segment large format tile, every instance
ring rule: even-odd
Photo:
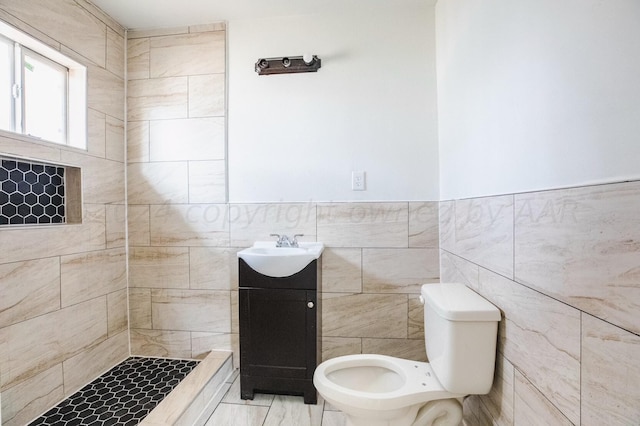
[[[0,316],[0,328],[13,324],[56,310],[60,308],[60,262],[58,257],[48,258],[30,261],[11,263],[0,265]]]
[[[504,312],[500,337],[503,355],[517,368],[573,422],[577,424],[580,418],[580,311],[494,273],[480,269],[480,293]]]
[[[121,290],[113,292],[107,295],[108,332],[109,338],[124,331],[128,331],[128,293],[126,287]]]
[[[61,297],[61,303],[63,307],[71,305],[126,288],[126,261],[124,249],[118,248],[109,250],[91,252],[61,257],[60,263]]]
[[[189,249],[190,263],[190,288],[195,289],[232,290],[232,268],[237,268],[238,261],[235,249],[211,247],[192,247]]]
[[[222,401],[224,403],[239,405],[261,406],[270,407],[273,402],[274,398],[274,394],[256,393],[254,395],[254,399],[250,400],[241,399],[240,384],[240,379],[236,378],[227,393],[224,397]]]
[[[10,388],[3,390],[0,408],[2,415],[2,424],[6,426],[22,426],[27,424],[42,413],[59,402],[64,398],[63,385],[63,369],[61,363],[54,365],[50,368]]]
[[[322,254],[322,292],[336,292],[359,293],[362,291],[362,250],[358,248],[327,248],[326,246]]]
[[[166,288],[189,288],[189,249],[186,247],[131,247],[129,257],[129,287]]]
[[[322,361],[324,361],[340,356],[356,354],[362,354],[362,338],[327,337],[323,336],[322,339]]]
[[[407,296],[403,294],[362,294],[322,293],[322,337],[357,337],[390,338],[407,338],[407,325],[408,309]]]
[[[520,372],[516,370],[514,413],[514,425],[546,425],[571,426],[578,423],[573,423],[568,419],[534,386]],[[612,424],[607,421],[599,424]],[[581,424],[593,424],[584,422]]]
[[[385,355],[405,359],[426,362],[427,360],[424,337],[421,339],[384,339],[362,338],[362,353],[369,353]]]
[[[131,355],[158,357],[187,358],[192,358],[190,333],[185,331],[148,330],[142,329],[130,329]]]
[[[124,203],[125,199],[124,164],[121,162],[103,159],[74,152],[63,151],[61,157],[62,161],[69,164],[73,164],[82,168],[82,194],[84,203],[98,204],[119,203]],[[110,182],[106,186],[105,182]]]
[[[226,204],[175,204],[171,205],[150,205],[150,239],[152,245],[161,246],[207,246],[224,247],[229,245],[228,208]]]
[[[107,248],[121,248],[126,246],[126,210],[127,206],[123,204],[105,205],[106,221],[106,240]]]
[[[225,72],[225,31],[220,31],[155,37],[150,38],[150,78],[209,74]]]
[[[582,424],[632,425],[637,423],[640,418],[640,363],[640,336],[631,333],[589,315],[582,313],[582,414],[581,418]]]
[[[106,37],[107,41],[106,50],[106,69],[113,73],[120,78],[124,78],[125,58],[125,48],[124,37],[108,27]]]
[[[318,240],[331,247],[408,247],[409,233],[409,208],[407,203],[318,203],[317,226]]]
[[[440,266],[441,282],[450,283],[461,283],[466,285],[469,287],[477,290],[479,286],[479,266],[467,260],[452,254],[447,251],[440,250]]]
[[[406,249],[363,249],[362,254],[363,282],[363,292],[368,293],[420,293],[421,284],[439,282],[439,250],[435,248],[408,248]]]
[[[324,402],[319,395],[317,405],[299,404],[301,397],[278,395],[275,398],[263,426],[321,426],[323,407]]]
[[[125,84],[123,79],[102,68],[94,66],[88,66],[87,97],[87,106],[101,112],[118,119],[124,120],[124,102]]]
[[[143,80],[129,80],[127,87],[127,102],[128,120],[132,121],[183,118],[188,117],[188,82],[187,77],[173,77],[169,78],[163,78]]]
[[[409,202],[409,247],[420,247],[437,248],[439,245],[439,215],[438,202],[432,201],[427,202]]]
[[[513,196],[509,195],[474,199],[460,200],[455,201],[455,215],[454,246],[453,253],[509,278],[513,278]],[[448,248],[451,244],[444,244],[443,248]]]
[[[216,160],[212,161],[191,161],[188,163],[189,171],[189,203],[222,203],[226,201],[226,164],[224,160]]]
[[[151,295],[152,324],[154,329],[211,332],[230,332],[230,298],[229,291],[195,290],[152,289]]]
[[[208,74],[206,75],[192,75],[188,77],[189,91],[189,117],[198,117],[221,116],[225,116],[225,90],[226,78],[225,74]]]
[[[105,298],[98,298],[81,303],[13,325],[0,329],[0,357],[3,361],[0,365],[0,389],[5,389],[21,382],[67,359],[76,355],[102,341],[107,337],[107,314]]]
[[[106,158],[112,160],[121,162],[125,162],[125,139],[124,134],[125,130],[124,121],[110,116],[106,116],[105,123],[105,144],[106,142],[105,154]]]
[[[168,120],[155,120],[150,122],[150,161],[211,160],[225,160],[225,121],[223,117],[208,117],[206,118],[195,118]]]
[[[455,252],[455,201],[441,201],[438,206],[439,228],[439,247],[450,252]]]
[[[186,162],[160,162],[158,163],[137,163],[129,164],[127,180],[128,188],[128,202],[132,204],[153,204],[176,203],[186,203],[188,200],[188,166]]]
[[[516,221],[515,260],[517,280],[591,314],[629,330],[640,333],[638,314],[640,310],[640,276],[638,264],[640,233],[637,214],[640,209],[640,182],[626,183],[516,195]]]
[[[137,205],[129,204],[127,207],[128,242],[128,246],[146,246],[150,245],[150,228],[149,205]]]
[[[262,426],[269,410],[269,407],[259,406],[247,406],[234,404],[220,403],[205,425],[206,426]]]
[[[127,159],[128,163],[145,162],[149,162],[150,148],[149,141],[150,125],[149,121],[127,121]]]
[[[514,380],[515,368],[501,353],[497,353],[496,358],[496,364],[493,385],[489,393],[480,397],[480,399],[486,409],[491,415],[496,426],[509,426],[514,424],[514,389],[515,385]],[[527,424],[526,422],[521,424]]]
[[[150,45],[150,41],[149,38],[143,38],[133,39],[129,38],[127,42],[127,76],[128,80],[148,79],[149,75]]]
[[[256,241],[263,241],[276,240],[269,235],[273,233],[286,234],[291,237],[295,234],[304,234],[300,241],[316,241],[316,205],[312,203],[272,203],[268,204],[229,204],[229,215],[231,238],[231,247],[249,247]]]

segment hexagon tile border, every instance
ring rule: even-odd
[[[108,425],[137,425],[154,408],[197,366],[199,361],[153,358],[130,357],[81,389],[34,421],[30,425],[60,426],[83,425],[93,425],[97,426]]]
[[[0,226],[13,225],[48,224],[56,224],[65,223],[65,181],[64,177],[65,167],[41,163],[35,163],[0,157]]]

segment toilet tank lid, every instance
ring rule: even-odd
[[[500,321],[501,317],[500,310],[481,296],[463,284],[457,283],[441,283],[439,284],[423,284],[421,290],[421,294],[426,304],[432,307],[437,314],[446,319],[453,321]]]

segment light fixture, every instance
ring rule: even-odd
[[[306,54],[305,55],[292,57],[268,58],[262,58],[257,61],[255,65],[255,71],[260,75],[282,74],[289,73],[316,72],[321,66],[321,61],[316,55]]]

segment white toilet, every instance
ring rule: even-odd
[[[491,388],[493,381],[498,323],[501,317],[500,312],[495,306],[463,284],[424,284],[421,290],[421,300],[424,304],[424,326],[426,351],[429,363],[414,361],[374,354],[351,355],[334,358],[319,364],[314,375],[314,385],[323,398],[346,415],[348,426],[458,426],[462,418],[461,397],[472,394],[487,394]]]

